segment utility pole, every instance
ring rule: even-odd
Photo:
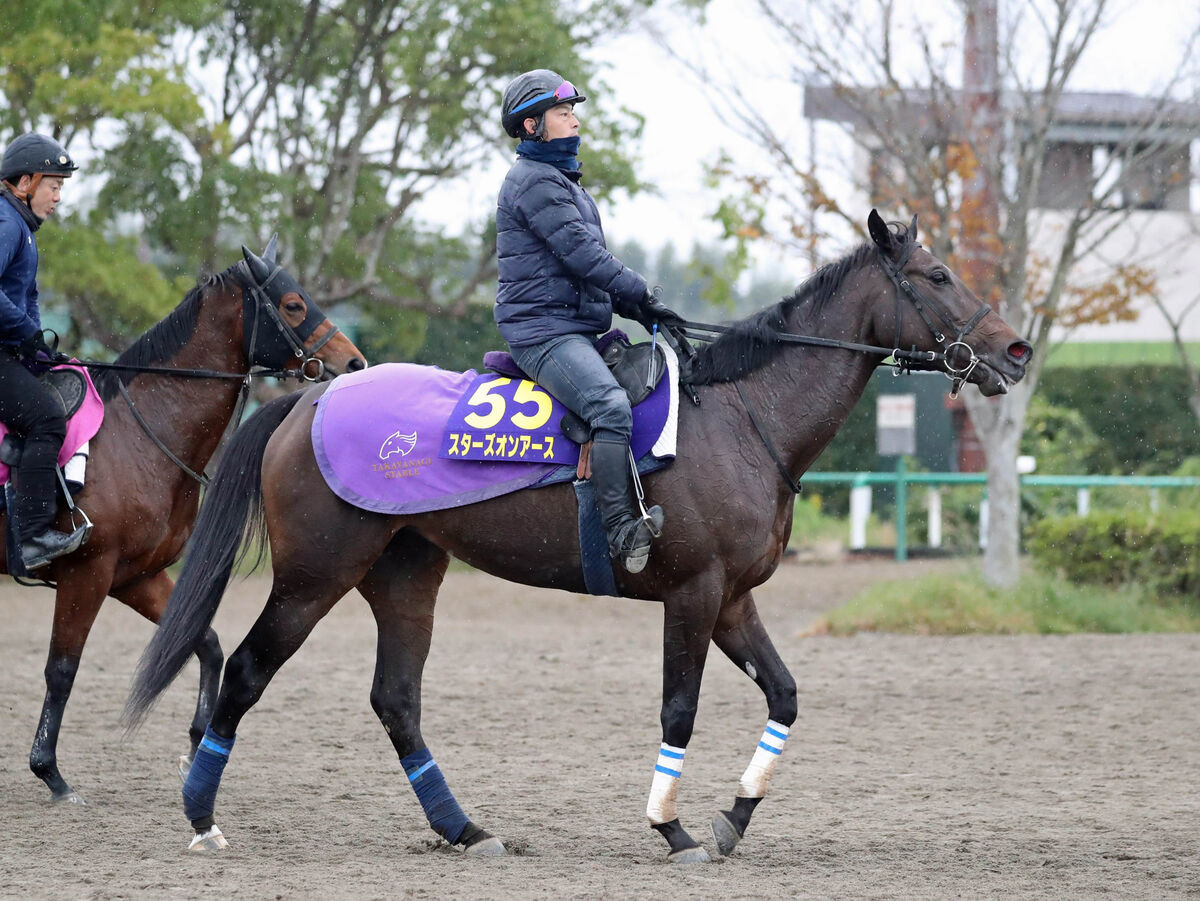
[[[1001,127],[1000,90],[998,67],[998,0],[963,0],[965,23],[963,70],[963,143],[968,161],[963,172],[961,211],[963,235],[961,240],[964,279],[980,298],[996,306],[1000,299],[999,281],[1000,235],[999,207],[993,177],[1000,172],[998,154]]]

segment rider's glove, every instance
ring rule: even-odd
[[[38,330],[20,342],[19,351],[22,357],[27,360],[36,361],[41,357],[55,363],[65,363],[70,361],[70,357],[47,344],[43,332]]]
[[[638,304],[638,321],[649,330],[656,323],[663,327],[669,326],[678,327],[683,327],[686,322],[684,318],[663,304],[656,294],[647,289],[643,297]]]

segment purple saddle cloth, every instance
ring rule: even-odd
[[[457,372],[405,363],[387,363],[337,377],[319,399],[311,433],[316,461],[330,489],[342,499],[362,509],[391,514],[410,514],[466,505],[530,487],[554,484],[571,479],[580,448],[557,429],[565,408],[530,382],[494,373]],[[634,411],[633,452],[639,459],[648,452],[660,461],[673,458],[677,407],[676,368],[671,358],[671,374]]]

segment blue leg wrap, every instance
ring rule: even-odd
[[[432,828],[448,842],[453,845],[459,840],[469,821],[450,791],[442,774],[427,748],[423,748],[400,760],[402,765]]]
[[[226,739],[215,734],[209,725],[198,747],[182,791],[186,816],[193,822],[211,819],[214,809],[216,796],[222,776],[236,737]]]

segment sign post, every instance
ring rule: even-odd
[[[895,485],[897,560],[907,560],[907,486],[905,456],[915,454],[916,448],[915,424],[916,414],[916,394],[880,394],[877,398],[877,455],[896,457],[896,481]]]

